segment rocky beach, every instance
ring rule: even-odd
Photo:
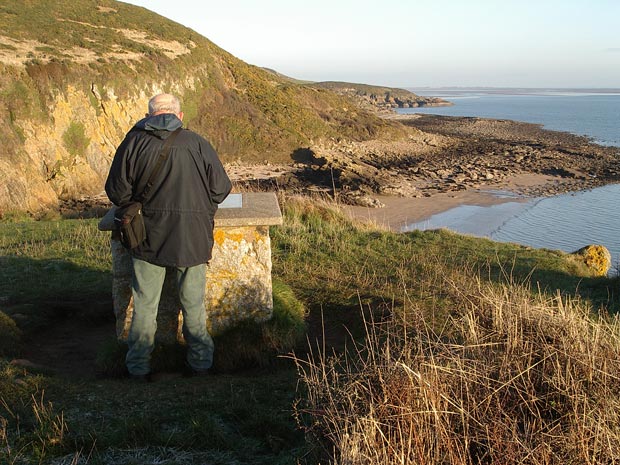
[[[419,131],[408,139],[390,143],[375,141],[355,143],[334,141],[330,144],[312,147],[298,154],[295,165],[250,166],[230,165],[228,170],[240,189],[276,189],[290,192],[321,194],[340,203],[354,216],[393,226],[399,225],[404,221],[417,221],[463,203],[486,205],[503,201],[489,191],[507,191],[527,197],[553,195],[592,188],[620,181],[620,152],[618,148],[598,145],[586,137],[543,129],[540,125],[506,120],[498,120],[470,117],[448,117],[428,115],[391,115],[387,118],[397,118],[404,124]]]
[[[388,114],[384,118],[397,119],[414,130],[409,138],[396,141],[374,141],[356,142],[336,140],[295,151],[290,164],[227,164],[226,168],[237,190],[276,190],[293,194],[316,195],[335,201],[354,217],[373,221],[395,229],[406,222],[418,221],[461,204],[487,205],[502,202],[492,191],[506,191],[526,197],[545,196],[588,189],[620,181],[620,150],[616,147],[601,146],[584,137],[562,132],[546,130],[537,124],[472,117],[452,117],[429,115],[406,115]],[[61,205],[61,214],[71,216],[89,211],[93,214],[102,212],[109,205],[103,194],[95,197],[64,201]]]

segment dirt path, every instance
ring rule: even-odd
[[[29,365],[45,373],[60,375],[64,377],[85,378],[96,378],[95,364],[97,356],[105,343],[115,338],[115,326],[112,314],[110,314],[96,320],[67,317],[61,319],[51,326],[40,330],[29,337],[24,344],[24,349],[20,359],[17,364]]]

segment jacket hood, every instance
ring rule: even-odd
[[[145,117],[136,123],[134,128],[152,132],[161,137],[163,132],[171,132],[182,126],[182,121],[174,114],[168,113]]]

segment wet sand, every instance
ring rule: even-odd
[[[401,231],[403,227],[429,218],[434,215],[462,205],[489,206],[509,202],[521,201],[526,202],[532,198],[522,193],[533,187],[545,187],[559,182],[562,178],[537,174],[519,174],[494,185],[479,189],[468,189],[456,192],[448,192],[438,193],[428,197],[414,198],[383,196],[375,197],[384,204],[385,208],[372,208],[356,206],[342,206],[342,210],[355,219],[376,224],[381,227],[396,231]]]

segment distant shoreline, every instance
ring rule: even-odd
[[[616,123],[620,118],[620,93],[606,93],[602,92],[609,89],[601,89],[596,93],[555,93],[551,92],[537,93],[492,93],[455,91],[453,95],[442,95],[444,99],[451,100],[455,105],[449,108],[431,109],[397,110],[398,115],[421,114],[429,114],[453,117],[467,117],[519,121],[543,125],[544,129],[567,132],[578,135],[586,135],[597,144],[620,147],[620,129]]]
[[[620,88],[562,88],[540,87],[483,87],[406,87],[405,89],[415,93],[423,92],[424,93],[431,92],[439,93],[443,92],[454,93],[475,93],[510,95],[537,95],[547,93],[568,93],[607,94],[613,95],[620,94]]]

